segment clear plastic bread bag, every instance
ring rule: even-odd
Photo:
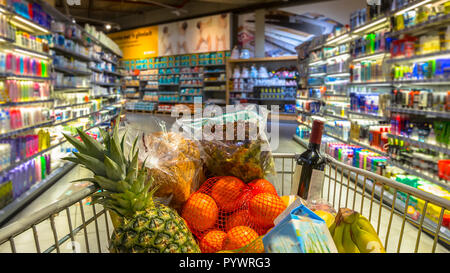
[[[170,131],[171,123],[155,116],[147,116],[146,114],[144,123],[125,121],[125,128],[127,136],[124,147],[126,153],[131,149],[136,138],[138,138],[136,146],[139,150],[138,158],[141,165],[145,160],[145,167],[148,173],[154,179],[153,186],[159,187],[155,194],[155,199],[176,209],[180,209],[189,196],[198,189],[201,183],[205,180],[201,160],[199,142],[195,140],[186,138],[183,134]]]
[[[277,184],[277,178],[274,161],[271,150],[271,145],[270,140],[276,140],[273,134],[269,140],[267,129],[267,119],[269,112],[266,108],[253,105],[242,105],[234,106],[233,105],[225,107],[212,106],[211,108],[206,107],[202,114],[199,118],[187,119],[177,121],[179,130],[199,141],[200,145],[205,174],[207,178],[221,176],[233,176],[239,178],[245,183],[249,183],[256,179],[265,179],[271,182],[275,187]]]

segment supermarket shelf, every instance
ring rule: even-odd
[[[376,81],[372,82],[348,82],[349,85],[356,85],[373,86],[381,86],[379,87],[385,86],[389,87],[393,86],[393,83],[389,81]]]
[[[297,100],[293,99],[277,99],[273,98],[275,99],[267,98],[248,98],[246,99],[251,100],[268,101],[273,101],[290,102],[294,102]]]
[[[89,69],[93,71],[98,73],[102,73],[103,71],[103,70],[93,67],[89,67]]]
[[[345,98],[350,97],[346,94],[335,94],[327,93],[327,92],[322,96],[328,96],[343,97],[347,97]]]
[[[1,73],[0,76],[2,78],[10,78],[27,79],[39,80],[44,81],[51,80],[51,78],[49,77],[32,76],[30,75],[17,75],[10,73]]]
[[[226,73],[226,71],[224,70],[220,70],[222,71],[207,71],[201,72],[199,73],[208,74],[213,74]]]
[[[94,62],[98,63],[102,63],[104,61],[98,58],[92,57],[91,56],[91,60]]]
[[[34,57],[46,58],[49,59],[53,57],[48,53],[47,52],[43,52],[31,49],[15,44],[14,41],[9,41],[13,44],[10,44],[11,47],[20,51],[18,52],[24,54],[28,55],[32,55]],[[23,52],[20,52],[21,51]]]
[[[266,57],[258,58],[240,59],[228,59],[227,61],[230,63],[252,62],[270,62],[289,61],[297,61],[297,56],[295,55],[296,56],[291,56],[273,57]]]
[[[444,86],[450,85],[450,79],[427,79],[425,80],[409,80],[393,81],[392,84],[395,85],[399,86],[402,85],[446,85]]]
[[[25,30],[31,34],[36,35],[47,35],[53,32],[44,26],[38,24],[33,21],[22,16],[15,12],[10,8],[2,5],[1,8],[2,8],[2,12],[5,13],[12,15],[10,19],[10,23],[16,26],[17,28]]]
[[[391,35],[393,37],[403,34],[416,33],[427,31],[428,28],[431,28],[437,26],[441,27],[444,24],[449,21],[450,21],[450,14],[443,15],[439,16],[418,24],[414,26],[406,28],[402,30],[392,32]]]
[[[350,72],[346,71],[342,72],[328,73],[326,73],[327,78],[328,77],[350,77],[351,73],[350,75]]]
[[[437,58],[442,55],[446,55],[450,54],[450,50],[445,50],[447,51],[440,51],[427,54],[418,55],[410,56],[412,57],[396,58],[388,59],[385,61],[389,63],[400,62],[405,62],[412,61],[417,59],[428,58],[432,58],[437,57]]]
[[[0,102],[0,107],[16,106],[23,105],[36,104],[43,103],[47,103],[52,102],[55,100],[53,99],[49,99],[45,100],[38,100],[34,101],[16,102],[12,102],[1,104]]]
[[[389,57],[390,55],[390,53],[386,52],[376,52],[378,53],[366,54],[359,56],[357,56],[352,58],[352,62],[359,62],[363,60],[374,59],[378,58]],[[389,60],[388,58],[387,60]]]
[[[103,70],[102,72],[113,75],[120,77],[124,76],[123,75],[119,73],[107,70]]]
[[[180,81],[195,80],[203,80],[203,78],[198,77],[194,77],[192,78],[180,78]]]
[[[253,93],[253,90],[230,90],[232,91],[228,91],[231,93]]]
[[[309,141],[304,140],[299,137],[298,136],[294,134],[293,137],[294,140],[301,145],[306,148],[309,146]]]
[[[202,90],[205,92],[226,92],[226,90],[213,90],[209,89],[211,90],[205,89]],[[231,93],[233,93],[232,91]]]
[[[333,56],[324,57],[324,60],[333,60],[333,59],[342,57],[348,55],[350,58],[351,56],[349,51],[345,51],[347,52],[344,52],[337,54]]]
[[[217,80],[212,81],[214,80],[204,80],[204,83],[226,83],[226,81],[225,80],[221,80],[219,81],[220,80],[215,81]]]
[[[120,86],[120,84],[114,83],[98,82],[93,81],[93,82],[90,83],[92,84],[101,86],[112,87],[116,87]]]
[[[387,107],[386,109],[393,112],[405,113],[409,114],[422,115],[429,117],[436,117],[450,119],[450,112],[436,111],[431,111],[414,109],[404,108],[391,107]]]
[[[89,76],[93,73],[90,72],[79,70],[67,68],[56,66],[54,66],[54,69],[59,72],[61,72],[65,74],[79,76]]]
[[[347,143],[349,142],[345,140],[340,137],[335,136],[332,134],[328,133],[325,131],[324,135],[328,136],[337,140],[343,143]]]
[[[91,89],[91,87],[84,87],[66,86],[54,86],[54,90],[57,91],[61,91],[68,92],[66,91],[77,92],[86,92],[86,91]]]
[[[203,85],[181,85],[178,87],[183,88],[203,88]]]
[[[64,175],[73,168],[77,164],[69,162],[53,171],[43,180],[34,185],[26,192],[17,198],[9,204],[0,210],[0,225],[2,224],[18,211],[26,205],[33,200],[57,181]],[[50,151],[68,141],[64,140],[54,145],[45,150],[38,153],[19,162],[14,163],[14,166],[9,166],[7,170],[2,170],[0,174],[5,173],[10,170],[32,159]],[[111,121],[118,115],[114,115],[109,119],[98,123],[84,130],[85,132],[99,126],[105,122]]]
[[[348,117],[345,117],[332,114],[324,112],[324,113],[321,115],[326,116],[337,119],[344,120],[348,120]]]
[[[355,111],[348,110],[348,114],[357,115],[366,117],[374,119],[385,120],[389,118],[377,115],[371,114]]]
[[[389,155],[385,152],[381,150],[376,148],[377,147],[372,147],[372,146],[362,142],[356,141],[350,138],[348,142],[357,145],[358,145],[364,148],[372,151],[373,152],[380,154],[380,155],[388,157]]]
[[[139,90],[143,91],[157,91],[160,89],[156,88],[143,88]]]
[[[92,112],[91,113],[76,117],[72,118],[56,123],[52,124],[55,126],[63,125],[73,121],[76,120],[83,118],[89,117],[95,114],[99,113],[103,111],[109,111],[108,109],[104,109],[109,106],[105,106],[100,110]]]
[[[88,62],[93,60],[90,57],[83,55],[77,53],[66,49],[62,47],[54,45],[54,46],[51,47],[51,49],[59,53],[61,53],[67,56],[73,57],[81,61]]]
[[[11,217],[17,212],[37,197],[46,190],[74,167],[75,167],[75,163],[69,162],[64,165],[64,166],[52,171],[45,179],[32,186],[28,191],[24,193],[6,206],[0,210],[0,225],[2,225]]]
[[[391,138],[397,139],[411,144],[420,148],[424,148],[428,149],[449,155],[450,155],[450,148],[448,147],[440,146],[440,145],[423,142],[409,138],[410,137],[401,136],[393,134],[387,134],[388,137]]]
[[[84,105],[90,104],[93,102],[85,102],[83,103],[73,104],[67,105],[55,106],[54,109],[61,109],[66,108],[79,106]]]
[[[176,83],[171,84],[165,83],[158,83],[159,86],[179,86],[179,84],[174,84]]]
[[[117,66],[120,64],[116,62],[103,57],[102,55],[101,60],[112,64],[113,64]]]
[[[436,178],[433,176],[422,172],[404,165],[393,160],[389,159],[388,160],[388,164],[392,165],[404,170],[406,172],[421,178],[424,179],[441,186],[447,189],[448,190],[450,190],[449,184]]]
[[[356,28],[351,31],[351,35],[352,34],[362,35],[366,33],[372,32],[379,29],[384,27],[390,23],[389,17],[387,16],[381,16],[381,17],[371,20]]]
[[[54,121],[48,121],[46,122],[31,126],[22,128],[20,129],[10,131],[6,133],[0,134],[0,139],[8,137],[21,133],[37,128],[44,127],[48,126],[53,124]]]

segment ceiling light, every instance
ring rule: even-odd
[[[109,24],[105,25],[105,28],[108,30],[112,29],[111,28],[111,26],[112,25]]]

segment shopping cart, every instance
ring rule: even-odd
[[[325,178],[322,193],[323,199],[330,203],[336,210],[341,207],[347,207],[360,212],[370,220],[388,252],[449,252],[450,233],[447,227],[448,223],[444,222],[444,213],[449,213],[450,207],[450,201],[444,199],[364,170],[347,165],[327,156],[328,162],[325,171]],[[21,219],[0,229],[0,252],[55,252],[59,253],[66,252],[108,252],[108,245],[113,226],[108,213],[101,205],[93,205],[89,203],[91,194],[98,190],[91,186],[84,189],[35,213],[29,217]],[[275,153],[274,156],[278,180],[274,185],[280,195],[289,195],[295,165],[294,154],[283,154]]]

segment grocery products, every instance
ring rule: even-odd
[[[324,125],[323,121],[318,120],[314,120],[310,136],[308,149],[301,154],[296,156],[296,167],[291,189],[291,194],[296,194],[306,200],[313,200],[320,196],[320,192],[322,188],[323,179],[324,175],[325,161],[320,152],[320,148]]]
[[[351,210],[346,208],[341,208],[338,212],[334,223],[330,230],[339,253],[382,253],[386,252],[376,232],[368,220],[357,212]]]
[[[119,139],[117,125],[112,136],[103,130],[100,131],[104,140],[104,146],[80,130],[77,131],[83,142],[79,141],[71,136],[65,135],[66,139],[80,151],[73,154],[76,156],[67,159],[83,166],[94,172],[94,178],[86,178],[81,181],[91,181],[104,191],[93,194],[93,203],[99,203],[115,213],[118,217],[117,225],[112,236],[110,250],[112,252],[176,252],[191,253],[200,252],[198,245],[181,217],[172,209],[152,200],[155,189],[149,192],[152,182],[145,184],[152,178],[148,176],[143,164],[139,167],[138,158],[139,148],[133,145],[128,155],[125,154],[121,144],[125,138]],[[135,234],[139,240],[135,240],[128,235]],[[137,139],[133,142],[136,144]]]
[[[213,177],[204,182],[197,192],[191,195],[183,207],[181,215],[186,221],[190,229],[199,241],[202,247],[209,250],[214,249],[216,252],[224,250],[234,250],[246,247],[246,252],[257,252],[262,251],[260,246],[258,249],[259,243],[254,242],[260,236],[264,235],[270,228],[274,226],[274,220],[279,214],[285,210],[286,205],[277,194],[274,187],[269,181],[261,179],[253,181],[249,184],[245,184],[236,177],[228,176],[223,177]],[[217,250],[216,240],[221,239],[223,234],[217,231],[225,232],[226,236],[220,249]],[[255,246],[247,246],[253,242]],[[214,243],[208,244],[209,241]]]
[[[203,180],[203,170],[201,166],[200,152],[198,143],[192,140],[186,138],[180,133],[162,131],[153,133],[148,133],[130,125],[130,130],[129,143],[133,143],[131,137],[140,137],[137,144],[141,151],[139,158],[140,163],[145,161],[145,167],[149,175],[155,178],[155,186],[159,187],[155,194],[155,196],[170,200],[170,206],[176,208],[180,208],[189,197],[198,187]],[[144,160],[148,157],[147,161]]]
[[[219,209],[214,199],[208,195],[201,193],[193,193],[184,205],[182,211],[181,216],[190,224],[191,228],[195,229],[196,231],[201,232],[213,227],[218,219]]]
[[[338,252],[325,222],[325,221],[318,216],[302,204],[291,211],[272,229],[262,238],[264,248],[266,253],[336,253]]]

